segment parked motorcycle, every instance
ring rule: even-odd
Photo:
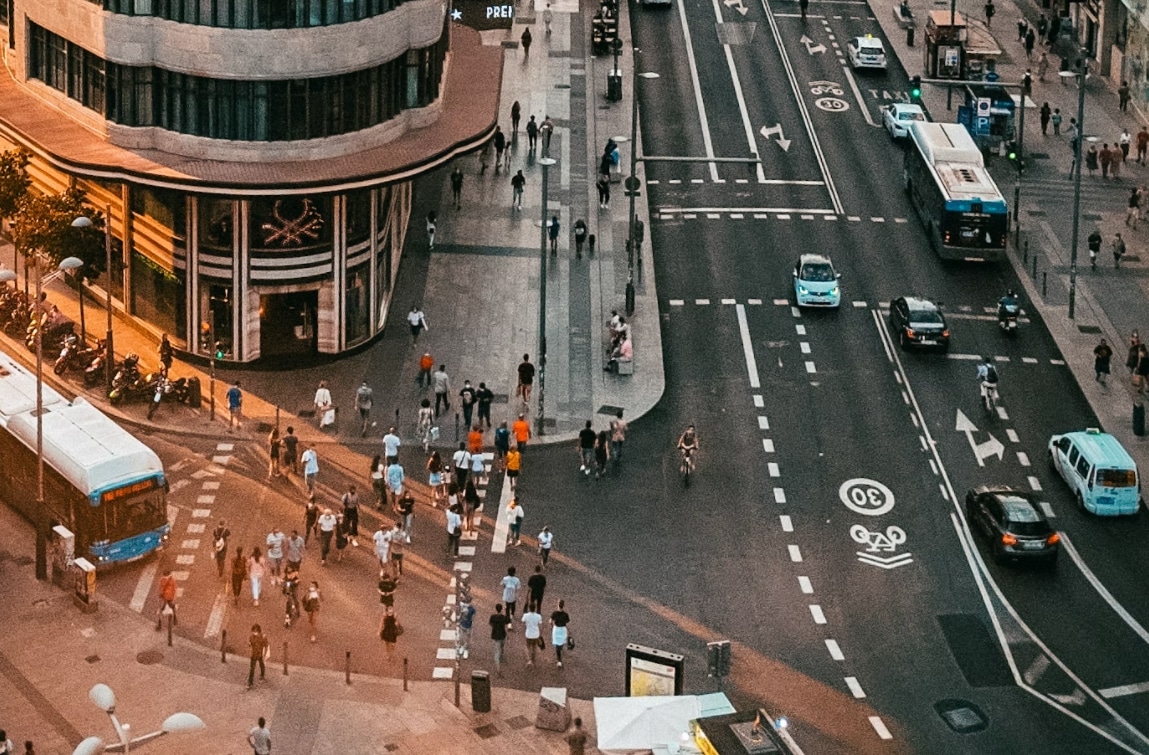
[[[78,336],[71,334],[66,337],[62,348],[53,368],[55,374],[61,375],[70,370],[85,370],[96,356],[101,353],[102,341],[97,343],[95,347],[89,347],[86,343],[82,342]]]
[[[108,395],[109,400],[114,406],[127,399],[137,399],[151,397],[151,387],[146,377],[139,372],[139,356],[133,353],[126,356],[113,378],[112,387]]]
[[[152,397],[147,412],[147,418],[151,419],[158,408],[162,400],[173,393],[174,385],[164,372],[162,372],[147,375],[150,385],[154,385],[152,393]]]

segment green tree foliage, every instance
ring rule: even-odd
[[[30,153],[23,149],[14,149],[0,153],[0,219],[12,217],[17,211],[20,203],[27,195],[30,182],[26,169],[30,159]]]
[[[27,259],[36,252],[43,252],[53,267],[66,257],[75,256],[84,261],[84,267],[79,271],[85,279],[94,279],[104,272],[106,259],[103,231],[105,218],[84,204],[84,191],[73,188],[57,194],[29,195],[21,202],[13,224],[13,234],[16,250]],[[80,215],[91,218],[92,226],[85,228],[74,228],[71,223]]]

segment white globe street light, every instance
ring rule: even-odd
[[[160,730],[132,738],[130,725],[119,721],[115,713],[116,703],[115,693],[108,685],[100,683],[93,686],[89,692],[89,699],[99,708],[108,714],[120,742],[108,745],[99,737],[94,736],[84,739],[74,750],[72,755],[99,755],[106,752],[129,752],[132,746],[141,745],[168,734],[202,730],[206,725],[199,717],[191,713],[179,712],[171,715],[163,721]]]

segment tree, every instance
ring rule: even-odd
[[[30,160],[30,152],[21,148],[0,152],[0,219],[14,217],[22,200],[26,197],[31,181],[27,174],[27,166]]]

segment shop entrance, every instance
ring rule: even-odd
[[[318,290],[288,293],[261,295],[261,317],[260,330],[261,358],[314,354],[316,349],[316,335]]]

